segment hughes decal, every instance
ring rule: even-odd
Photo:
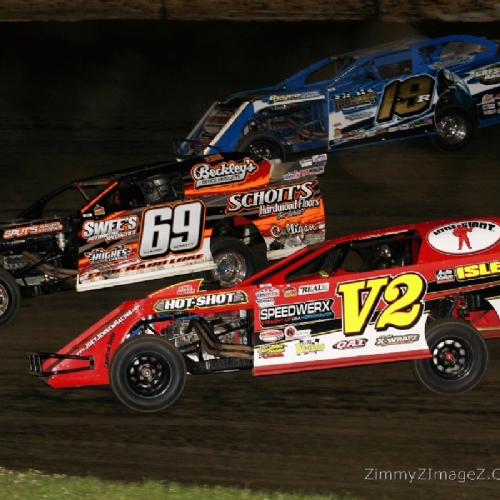
[[[247,294],[241,291],[235,292],[224,292],[188,297],[183,297],[161,300],[155,303],[154,310],[157,312],[178,311],[202,307],[227,306],[237,304],[248,304]]]
[[[440,252],[455,255],[476,253],[486,249],[498,243],[500,239],[500,226],[494,222],[482,220],[472,220],[440,226],[434,229],[427,235],[427,239],[430,245],[436,250]]]
[[[82,233],[84,239],[91,241],[103,239],[107,241],[119,239],[135,234],[138,226],[138,217],[134,215],[118,219],[112,219],[101,221],[86,221],[83,226]]]
[[[291,322],[313,320],[327,318],[331,318],[335,315],[332,310],[333,300],[328,298],[327,300],[308,301],[301,303],[295,303],[264,308],[260,309],[260,321],[263,326],[272,325],[285,325]]]
[[[310,208],[319,206],[320,200],[315,198],[315,189],[318,181],[307,181],[303,183],[285,186],[278,188],[268,189],[242,194],[234,194],[229,197],[226,213],[235,213],[243,211],[254,210],[258,209],[261,216],[290,211]]]
[[[118,245],[109,250],[101,248],[94,249],[90,252],[85,252],[85,255],[89,261],[93,264],[99,264],[114,261],[126,260],[129,256],[132,249],[123,245]]]
[[[202,188],[208,186],[219,185],[242,182],[246,180],[249,175],[258,171],[258,166],[252,159],[246,158],[240,163],[232,161],[228,163],[221,163],[214,166],[204,163],[194,166],[191,171],[191,175],[195,182],[195,189]]]

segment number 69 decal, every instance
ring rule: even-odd
[[[345,336],[362,334],[373,317],[376,331],[383,331],[391,327],[399,329],[409,329],[417,323],[423,312],[423,307],[422,299],[426,291],[426,282],[421,275],[414,273],[406,273],[394,277],[384,276],[358,281],[338,284],[337,292],[342,298],[342,313]],[[385,307],[376,314],[374,314],[381,299],[386,303]]]
[[[205,206],[200,200],[172,205],[167,205],[144,210],[138,253],[141,259],[162,257],[170,253],[190,253],[198,250],[201,245],[205,218]]]

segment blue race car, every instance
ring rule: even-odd
[[[240,151],[270,159],[284,159],[291,154],[314,150],[324,152],[431,134],[435,146],[446,151],[458,150],[470,140],[475,129],[500,123],[500,42],[467,35],[452,35],[434,39],[416,36],[324,59],[312,65],[274,86],[231,95],[223,101],[214,103],[186,138],[175,142],[175,152],[178,158],[193,155],[205,155],[222,151]]]

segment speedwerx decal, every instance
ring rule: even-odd
[[[196,296],[159,300],[154,306],[154,310],[157,312],[178,311],[204,307],[217,307],[238,304],[248,304],[248,298],[245,292],[239,291],[234,292],[223,292]]]
[[[264,308],[260,309],[260,321],[263,326],[270,325],[283,325],[295,321],[303,321],[330,318],[334,316],[332,309],[333,299],[309,301],[301,303],[295,303]]]
[[[339,284],[336,292],[342,299],[343,320],[344,336],[362,334],[374,315],[375,311],[382,299],[386,305],[379,311],[374,324],[376,331],[383,331],[391,327],[399,329],[409,329],[417,323],[423,313],[423,304],[422,299],[426,291],[426,282],[421,275],[414,273],[405,273],[395,277],[387,276]]]
[[[259,209],[261,215],[266,215],[318,206],[320,201],[315,198],[315,188],[318,181],[307,181],[303,183],[262,190],[243,194],[236,194],[229,196],[226,213],[235,213],[247,210],[252,210]]]

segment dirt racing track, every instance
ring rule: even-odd
[[[476,389],[461,396],[445,397],[428,392],[413,377],[409,363],[402,363],[256,378],[249,371],[206,376],[189,376],[184,393],[175,405],[162,413],[142,414],[128,410],[114,398],[109,387],[55,391],[28,374],[27,351],[54,352],[122,301],[142,296],[161,285],[155,282],[79,294],[71,292],[25,300],[16,319],[0,332],[0,430],[0,467],[19,470],[31,468],[50,473],[91,476],[127,481],[153,479],[193,484],[230,485],[275,491],[349,492],[363,498],[414,499],[443,498],[497,499],[500,492],[499,418],[500,340],[488,341],[490,357],[486,376]],[[13,70],[0,86],[5,121],[0,134],[2,150],[0,174],[4,217],[68,179],[156,159],[168,149],[170,136],[180,131],[185,124],[174,119],[185,111],[179,103],[176,115],[140,115],[134,106],[119,127],[110,127],[117,110],[103,107],[101,122],[86,107],[75,113],[76,100],[60,104],[72,89],[88,99],[91,85],[103,83],[99,72],[107,62],[100,59],[75,75],[53,64],[21,63],[26,54],[21,51],[1,58],[3,70]],[[465,150],[452,154],[437,152],[426,138],[331,154],[327,171],[320,184],[326,199],[329,236],[420,220],[497,215],[500,210],[499,127],[484,130]],[[58,111],[27,93],[25,106],[18,82],[25,82],[28,89],[43,83],[63,90]],[[165,99],[162,79],[148,88],[152,98]],[[136,85],[154,71],[144,63]],[[94,96],[114,95],[104,84]],[[71,127],[70,110],[84,125]],[[75,81],[84,73],[96,71],[88,81]],[[46,90],[43,97],[54,97],[55,90]],[[188,121],[197,117],[186,112]],[[45,66],[54,71],[46,75]]]

